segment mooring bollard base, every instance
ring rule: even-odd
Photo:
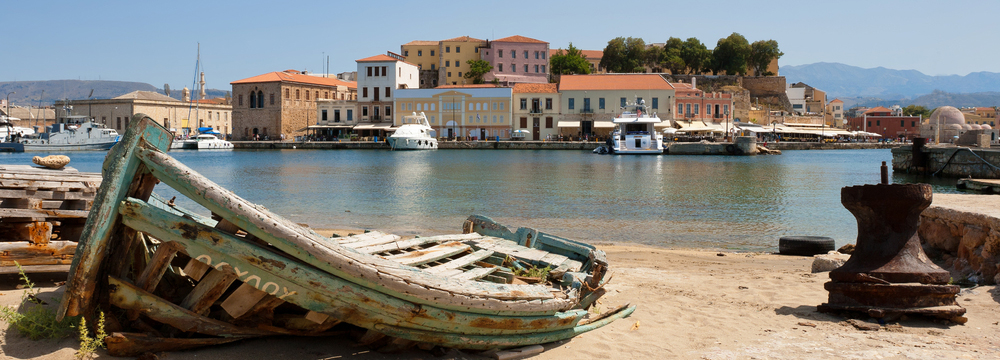
[[[921,315],[949,319],[965,314],[966,310],[957,304],[956,296],[960,289],[957,285],[935,285],[911,283],[907,284],[853,283],[843,283],[830,281],[823,286],[829,291],[829,302],[819,305],[817,311],[831,313],[844,311],[865,313],[874,318],[892,317],[905,314],[912,315]]]

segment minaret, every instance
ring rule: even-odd
[[[182,97],[181,101],[185,102],[189,102],[190,100],[190,90],[186,87],[185,86],[182,90]]]
[[[205,87],[205,83],[204,72],[200,72],[200,81],[199,85],[200,89],[200,93],[199,95],[201,100],[204,100],[206,97]]]

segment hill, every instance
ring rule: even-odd
[[[837,63],[821,63],[780,67],[779,73],[786,77],[788,83],[803,82],[826,92],[830,98],[841,98],[872,97],[892,99],[915,98],[938,90],[948,93],[963,93],[1000,92],[1000,73],[984,72],[977,72],[966,75],[930,76],[915,70],[895,70],[882,67],[868,69]]]
[[[43,107],[52,105],[54,101],[66,99],[75,100],[86,100],[93,88],[93,99],[109,99],[135,91],[150,91],[164,94],[163,90],[147,83],[120,81],[88,80],[51,80],[47,81],[32,81],[0,82],[0,94],[6,94],[13,91],[17,93],[10,95],[11,104],[25,106],[38,106],[40,100]],[[207,98],[223,97],[226,95],[227,90],[206,89]],[[176,99],[180,99],[181,95],[180,89],[172,89],[170,96]]]

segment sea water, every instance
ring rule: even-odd
[[[244,198],[299,223],[316,228],[374,229],[404,235],[432,235],[460,233],[463,220],[472,214],[481,214],[508,225],[533,227],[546,232],[591,243],[618,242],[673,247],[693,247],[761,251],[775,251],[779,237],[789,235],[831,236],[838,245],[853,243],[858,231],[855,218],[840,204],[841,187],[878,183],[881,161],[891,162],[890,150],[787,151],[777,156],[676,156],[599,155],[578,151],[488,150],[448,150],[397,152],[377,150],[237,150],[233,151],[171,151],[171,155],[208,178]],[[70,152],[71,166],[86,172],[99,172],[106,152]],[[30,157],[48,153],[0,154],[0,164],[30,164]],[[208,214],[194,202],[178,196],[178,205]],[[168,199],[179,194],[162,183],[154,190]],[[952,181],[935,184],[935,192],[955,192]],[[901,174],[892,174],[892,182],[926,181]]]

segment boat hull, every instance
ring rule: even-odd
[[[28,143],[24,144],[24,151],[96,151],[107,150],[113,147],[117,142],[116,140],[111,142],[96,143],[75,145],[73,144],[38,144]]]
[[[419,138],[397,137],[393,137],[389,136],[388,141],[392,150],[434,150],[438,148],[437,138]]]

